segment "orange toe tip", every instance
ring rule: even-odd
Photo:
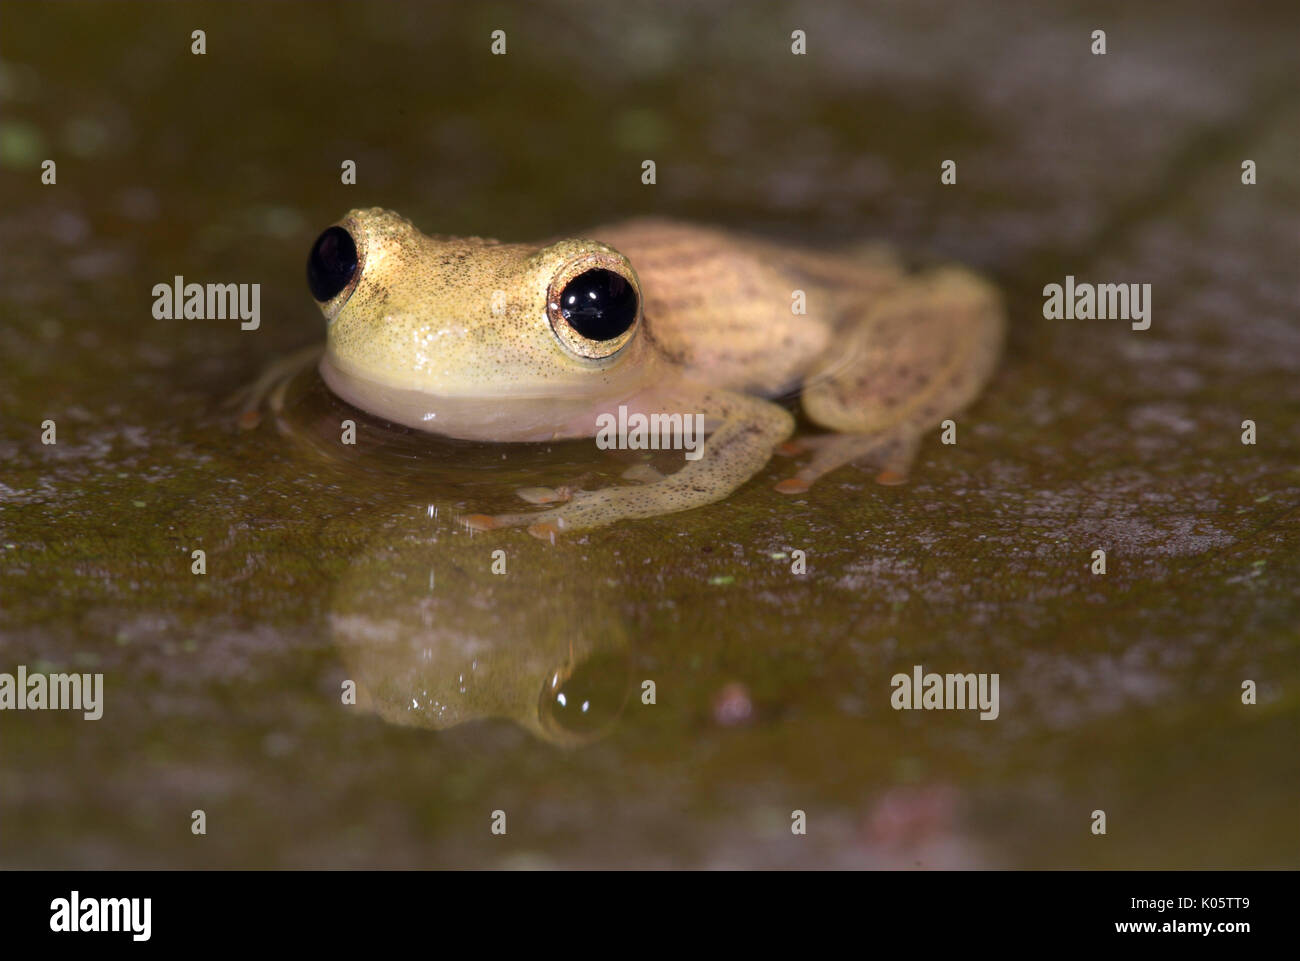
[[[259,411],[255,410],[243,412],[238,419],[238,425],[241,430],[251,430],[257,427],[261,421],[261,415]]]
[[[886,469],[881,471],[876,478],[877,483],[884,486],[895,486],[900,485],[906,482],[906,476],[896,471]]]
[[[794,456],[803,452],[804,447],[800,442],[790,441],[779,444],[775,449],[775,453],[784,456]]]
[[[489,515],[481,514],[466,515],[462,520],[465,526],[473,530],[484,531],[488,531],[496,529],[502,526],[495,518]]]
[[[543,522],[534,524],[527,526],[527,532],[538,539],[554,543],[556,536],[559,532],[559,528],[551,523]]]
[[[789,478],[778,483],[774,486],[776,491],[784,494],[797,494],[806,492],[811,486],[809,482],[798,478]]]
[[[534,504],[547,504],[552,503],[558,499],[554,491],[542,488],[522,488],[516,491],[516,496],[525,501]]]

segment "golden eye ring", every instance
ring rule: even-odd
[[[553,277],[547,292],[547,315],[554,333],[566,350],[579,357],[594,360],[608,359],[618,353],[632,338],[639,325],[642,300],[637,279],[626,259],[612,253],[595,252],[572,261]]]

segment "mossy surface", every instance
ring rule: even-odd
[[[0,13],[0,669],[103,671],[104,719],[49,712],[0,714],[0,867],[895,866],[1295,867],[1300,711],[1300,325],[1297,321],[1300,99],[1289,5],[1142,12],[1131,5],[941,4],[775,6],[666,4],[649,13],[598,3],[510,5],[25,5]],[[350,206],[397,208],[427,231],[533,239],[650,211],[815,243],[882,237],[920,259],[952,258],[984,268],[1004,287],[1012,323],[1006,358],[980,402],[959,419],[956,447],[929,438],[907,486],[878,487],[867,469],[846,467],[793,501],[771,490],[790,465],[781,459],[723,504],[543,544],[518,531],[473,535],[452,523],[457,512],[509,509],[518,486],[613,483],[633,459],[578,444],[501,447],[424,438],[349,412],[309,374],[294,382],[285,424],[240,433],[218,404],[271,360],[322,335],[302,269],[313,236]],[[890,677],[917,664],[938,672],[999,672],[1001,716],[890,709]],[[1042,287],[1065,278],[1153,284],[1152,325],[1043,319]],[[195,282],[261,283],[261,323],[155,320],[151,288],[179,274]],[[542,697],[549,666],[608,716],[580,743],[558,745]],[[361,425],[358,449],[340,452],[336,424],[350,414]],[[1111,53],[1091,57],[1088,34],[1105,26]],[[808,56],[789,55],[792,28],[808,31]],[[939,185],[940,162],[958,160],[958,185]],[[808,836],[790,836],[791,810],[808,812]],[[339,704],[344,680],[358,681],[361,705]],[[507,839],[488,833],[495,809],[509,814]],[[358,162],[358,185],[339,184],[341,160]],[[508,31],[508,55],[487,52],[495,28]],[[58,185],[39,183],[44,158],[58,160]],[[209,53],[191,56],[189,34],[205,28]],[[1107,837],[1089,833],[1093,810],[1107,811]],[[640,183],[645,157],[658,162],[658,185]],[[194,809],[207,812],[208,835],[190,835]],[[39,443],[43,420],[57,422],[58,444]],[[1258,705],[1241,705],[1242,681],[1258,684]],[[1246,158],[1258,163],[1258,185],[1240,183]],[[207,552],[207,574],[190,573],[192,550]],[[1107,574],[1090,573],[1095,549],[1107,551]],[[1257,424],[1258,444],[1240,443],[1245,419]]]

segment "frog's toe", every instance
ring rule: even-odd
[[[224,397],[219,404],[220,409],[225,410],[233,410],[247,406],[247,401],[251,393],[250,387],[245,385]]]
[[[261,422],[262,417],[260,411],[256,409],[243,411],[237,419],[238,428],[242,430],[254,430]]]
[[[563,486],[558,488],[538,487],[521,488],[515,492],[517,496],[529,503],[536,504],[547,504],[564,502],[570,500],[574,491],[571,487]]]
[[[904,484],[908,480],[906,472],[889,468],[885,468],[878,473],[875,479],[877,483],[883,486],[896,486]]]
[[[460,522],[468,529],[479,531],[487,531],[494,530],[506,525],[502,524],[497,517],[491,515],[481,514],[473,514],[460,517]]]
[[[664,475],[650,464],[638,464],[623,472],[622,478],[630,481],[642,483],[654,483],[663,479]]]
[[[476,531],[492,531],[506,528],[526,526],[536,536],[546,539],[550,536],[548,528],[552,527],[558,532],[564,526],[558,521],[559,509],[524,513],[491,515],[481,514],[462,515],[459,519],[460,523],[469,529]]]
[[[775,484],[775,491],[789,495],[800,494],[809,490],[811,486],[811,482],[799,477],[792,477]]]
[[[792,439],[777,445],[774,449],[774,453],[783,456],[791,457],[800,455],[809,449],[809,445],[802,439]]]
[[[532,524],[527,527],[527,532],[532,536],[555,545],[557,536],[560,532],[560,528],[555,524],[551,522],[541,522]]]
[[[495,525],[492,529],[507,527],[527,527],[530,534],[543,540],[554,540],[556,534],[566,534],[602,525],[618,518],[617,514],[612,515],[607,505],[612,490],[623,491],[640,491],[644,488],[612,488],[594,492],[573,489],[571,498],[566,502],[550,509],[525,513],[494,515],[490,519]]]

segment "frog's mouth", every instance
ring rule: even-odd
[[[595,412],[604,406],[589,394],[515,395],[506,393],[476,396],[440,395],[421,390],[387,385],[343,369],[325,353],[320,360],[319,372],[331,391],[350,404],[374,416],[409,427],[460,439],[488,442],[533,442],[590,437],[596,433]]]

